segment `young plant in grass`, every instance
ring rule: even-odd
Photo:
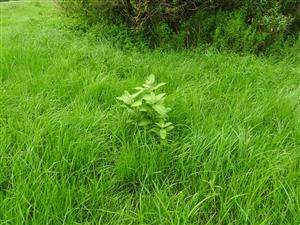
[[[165,106],[165,93],[156,93],[157,89],[165,85],[167,83],[162,83],[156,84],[154,75],[150,75],[142,86],[133,89],[137,91],[131,95],[127,90],[121,97],[116,97],[124,104],[122,104],[127,110],[130,115],[129,123],[138,125],[138,126],[146,128],[150,131],[156,133],[162,140],[166,139],[168,134],[174,127],[171,122],[168,121],[168,113],[171,109]]]

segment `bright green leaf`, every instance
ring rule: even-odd
[[[159,88],[160,87],[164,86],[166,83],[161,83],[152,88],[152,90],[155,90]]]
[[[167,112],[168,114],[169,108],[166,108],[164,105],[160,104],[156,104],[151,107],[156,111],[156,112],[162,116],[166,116]]]
[[[135,102],[130,106],[134,107],[138,107],[142,105],[142,100],[139,100]]]
[[[143,98],[147,103],[148,104],[152,105],[157,103],[159,102],[163,102],[165,94],[166,93],[164,93],[157,95],[155,95],[152,91],[149,95],[145,95]]]
[[[166,139],[167,133],[168,132],[164,129],[161,129],[159,132],[159,134],[162,139]]]
[[[174,126],[169,126],[166,128],[164,128],[168,131],[170,131],[174,129]]]
[[[152,73],[151,75],[147,77],[146,82],[146,84],[151,85],[153,85],[155,81],[155,77]]]

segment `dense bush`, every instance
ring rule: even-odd
[[[286,39],[287,36],[296,35],[299,31],[300,27],[300,9],[298,0],[251,0],[246,1],[232,0],[124,0],[58,0],[59,5],[69,14],[83,16],[90,24],[104,20],[114,24],[126,24],[132,34],[141,34],[147,40],[148,44],[154,47],[156,46],[169,45],[177,47],[184,46],[191,46],[208,43],[220,48],[228,48],[240,51],[252,51],[257,52],[262,51],[277,42]]]

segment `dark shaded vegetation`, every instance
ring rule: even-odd
[[[269,49],[282,47],[282,45],[291,46],[296,42],[300,27],[300,5],[298,0],[268,0],[264,1],[212,0],[208,1],[200,0],[189,0],[185,1],[181,0],[125,0],[58,0],[58,3],[65,11],[69,15],[83,18],[88,26],[103,23],[113,25],[107,30],[110,36],[117,36],[122,40],[125,33],[136,41],[137,40],[151,47],[168,47],[172,48],[193,47],[201,45],[212,45],[219,49],[228,49],[241,52],[252,52],[256,53],[265,52]]]

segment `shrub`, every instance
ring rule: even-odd
[[[245,15],[244,9],[239,11],[235,11],[230,13],[228,12],[220,12],[216,17],[217,25],[213,28],[212,35],[212,41],[213,45],[219,49],[231,49],[236,51],[245,52],[258,52],[265,46],[268,34],[265,32],[257,32],[256,28],[253,24],[247,25],[244,19]]]
[[[104,20],[112,24],[125,24],[131,33],[142,35],[147,44],[153,47],[162,46],[189,47],[199,44],[213,44],[220,48],[228,48],[240,51],[248,51],[249,49],[254,52],[263,51],[278,40],[284,39],[289,35],[296,35],[299,31],[300,17],[299,0],[288,0],[284,1],[280,0],[248,0],[244,1],[234,0],[212,0],[208,1],[194,0],[57,0],[59,4],[68,14],[75,15],[80,15],[91,23],[99,22]]]

